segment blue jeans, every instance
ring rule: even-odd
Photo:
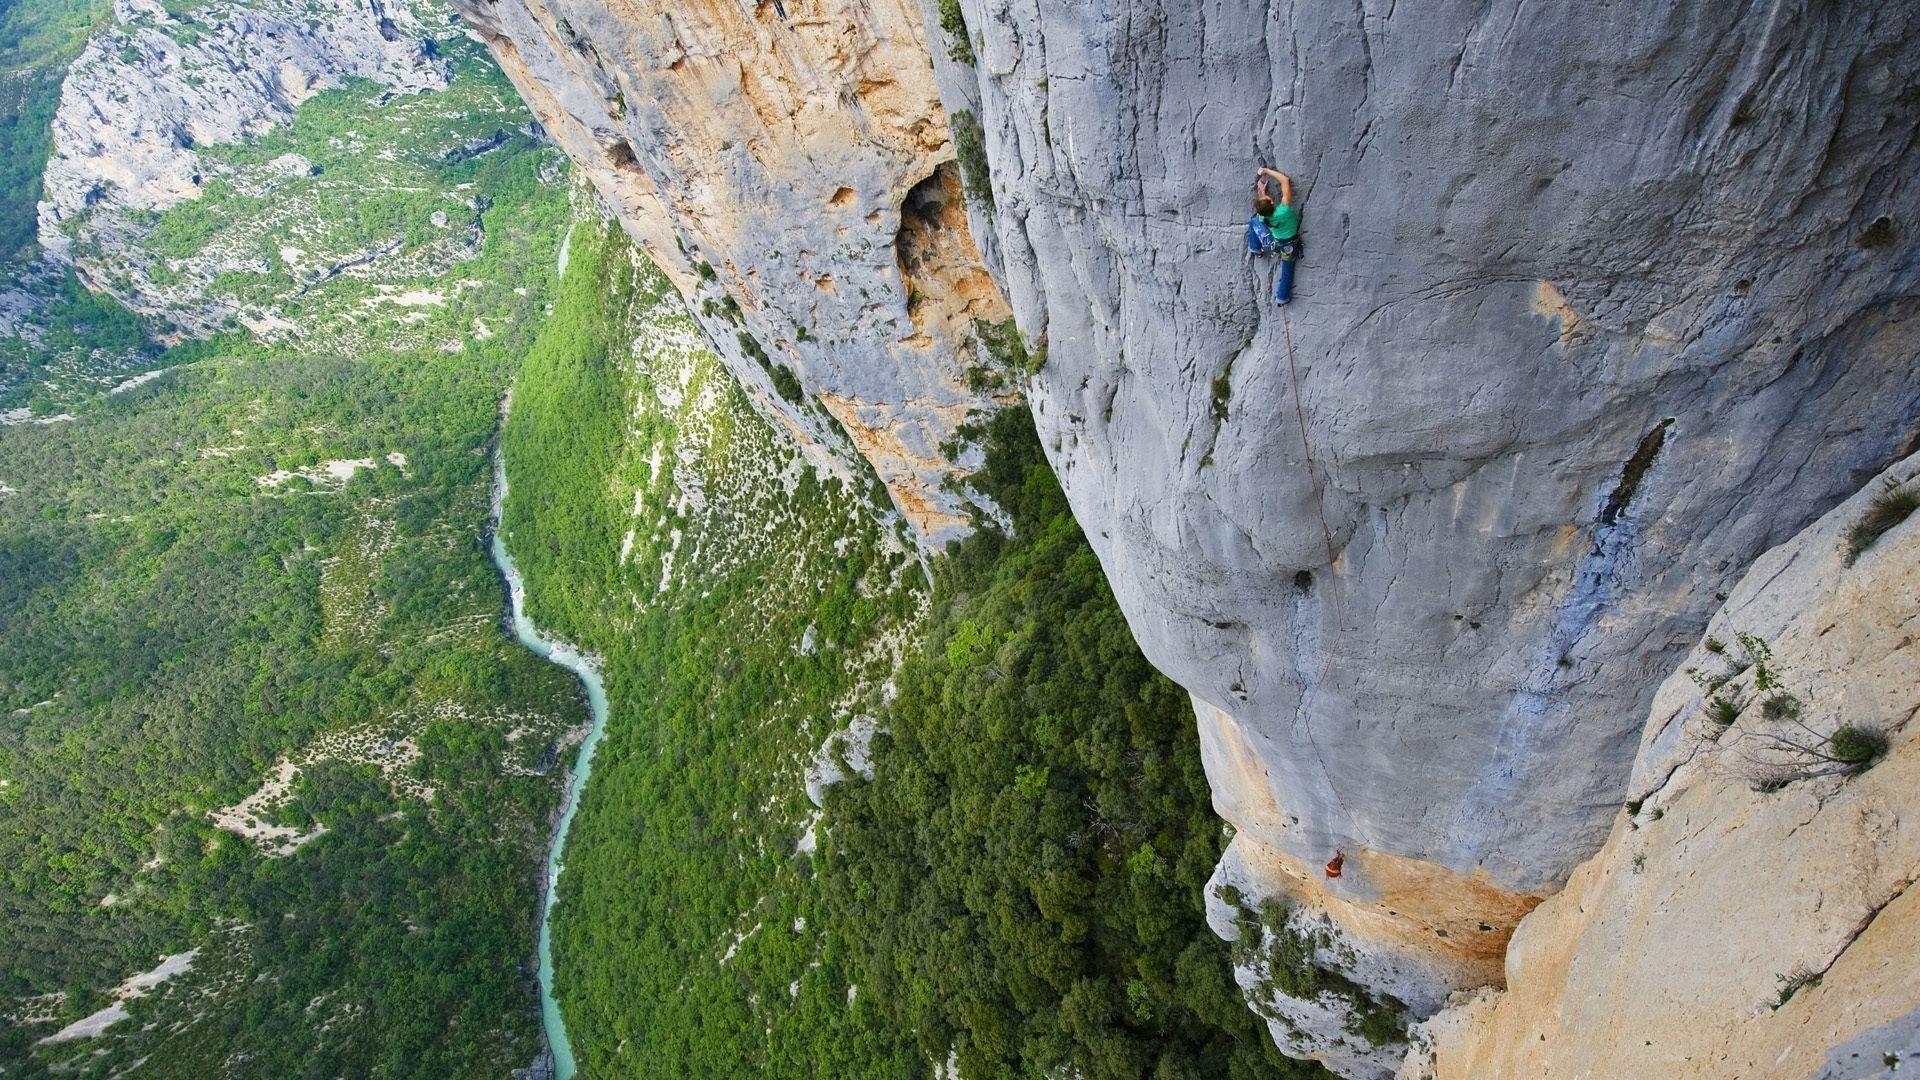
[[[1280,268],[1276,278],[1275,297],[1276,304],[1285,304],[1290,301],[1295,262],[1298,256],[1299,246],[1297,236],[1283,241],[1274,239],[1263,221],[1256,215],[1249,220],[1246,237],[1250,253],[1260,256],[1277,254],[1281,260]]]
[[[1246,236],[1248,247],[1251,254],[1262,256],[1273,253],[1279,246],[1262,220],[1256,213],[1249,221]]]

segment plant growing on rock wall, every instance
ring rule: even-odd
[[[1883,215],[1871,222],[1856,238],[1857,246],[1867,250],[1883,250],[1893,247],[1898,239],[1898,229],[1891,218]]]
[[[1046,362],[1045,345],[1031,346],[1010,317],[998,323],[990,323],[980,319],[975,321],[975,336],[991,367],[1030,376],[1039,374]],[[989,372],[982,377],[990,385],[998,382],[997,372]]]
[[[1723,726],[1731,726],[1738,718],[1741,712],[1737,697],[1714,695],[1707,702],[1707,712],[1710,719]]]
[[[960,0],[940,0],[939,7],[941,28],[951,37],[948,52],[949,60],[970,66],[975,63],[975,56],[972,50],[970,35]]]
[[[1769,643],[1756,635],[1742,633],[1735,635],[1743,657],[1727,657],[1729,671],[1715,675],[1688,668],[1688,675],[1708,693],[1701,707],[1708,724],[1699,734],[1706,744],[1714,744],[1723,766],[1751,781],[1755,791],[1769,794],[1797,781],[1823,776],[1859,774],[1885,755],[1888,745],[1886,734],[1866,725],[1843,723],[1828,733],[1806,720],[1806,703],[1787,687]],[[1750,672],[1756,710],[1749,710],[1742,698],[1743,687],[1728,684]],[[1734,726],[1745,716],[1747,724]]]
[[[1278,1009],[1275,994],[1345,1012],[1344,1029],[1375,1046],[1405,1041],[1405,1004],[1389,994],[1374,994],[1333,965],[1337,962],[1353,962],[1352,950],[1339,946],[1331,930],[1292,918],[1293,908],[1281,898],[1268,898],[1259,904],[1257,911],[1242,905],[1239,891],[1223,889],[1216,894],[1235,905],[1238,934],[1234,947],[1235,963],[1256,968],[1261,978],[1252,997],[1257,1011],[1297,1032],[1291,1020]]]
[[[1232,390],[1231,382],[1234,358],[1230,358],[1222,371],[1212,382],[1212,415],[1217,424],[1224,424],[1228,416]]]
[[[1762,713],[1768,720],[1781,720],[1799,716],[1802,711],[1802,705],[1796,695],[1782,691],[1769,696],[1763,701]]]
[[[1903,522],[1920,507],[1920,490],[1906,487],[1892,477],[1888,477],[1882,490],[1870,501],[1866,510],[1846,533],[1843,546],[1845,564],[1851,566],[1885,534]]]
[[[1787,1004],[1798,991],[1805,987],[1821,985],[1822,975],[1803,966],[1788,974],[1777,975],[1777,980],[1780,984],[1777,998],[1769,1007],[1775,1011]]]
[[[990,166],[985,149],[985,135],[983,126],[971,110],[959,110],[950,115],[950,125],[957,160],[961,168],[966,196],[976,204],[990,210],[996,205],[991,184]]]
[[[1856,771],[1863,771],[1886,754],[1889,745],[1887,735],[1876,729],[1848,724],[1839,728],[1827,739],[1827,751],[1837,760],[1848,764]]]

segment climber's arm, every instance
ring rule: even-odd
[[[1281,186],[1280,204],[1292,206],[1293,201],[1292,188],[1290,178],[1285,174],[1276,170],[1260,167],[1259,172],[1262,178],[1270,177],[1278,181]]]

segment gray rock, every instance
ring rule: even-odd
[[[1920,64],[1912,11],[1849,3],[1758,19],[1721,5],[1355,7],[963,0],[977,67],[935,56],[947,105],[981,119],[996,201],[975,225],[1023,329],[1046,342],[1049,363],[1030,396],[1043,438],[1144,649],[1157,665],[1244,730],[1265,776],[1214,776],[1222,812],[1271,798],[1299,821],[1258,838],[1313,865],[1338,848],[1390,851],[1525,892],[1549,892],[1598,844],[1621,797],[1648,697],[1748,561],[1851,491],[1915,435],[1915,116],[1907,73]],[[1256,161],[1290,169],[1302,195],[1305,253],[1285,320],[1269,298],[1273,267],[1248,260],[1240,240]]]

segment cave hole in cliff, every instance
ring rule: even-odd
[[[1293,576],[1293,584],[1296,589],[1303,594],[1310,594],[1313,587],[1313,576],[1310,570],[1302,569]]]
[[[917,333],[915,340],[925,344],[928,332],[943,328],[948,333],[970,320],[974,326],[1000,321],[1007,316],[996,288],[985,271],[969,231],[961,171],[954,160],[940,162],[932,173],[909,190],[902,203],[895,241],[896,261],[906,293],[906,311]]]
[[[944,237],[965,226],[965,214],[960,176],[956,162],[949,160],[940,163],[930,175],[911,188],[902,204],[900,225],[895,237],[895,251],[901,275],[910,288],[909,307],[914,307],[914,298],[922,294],[916,283],[933,278],[940,263]]]
[[[640,172],[640,166],[636,153],[628,139],[618,138],[607,145],[606,154],[610,162],[618,169],[629,172]]]
[[[837,207],[844,207],[852,203],[855,198],[855,193],[851,188],[842,186],[836,189],[829,201],[830,205]]]

